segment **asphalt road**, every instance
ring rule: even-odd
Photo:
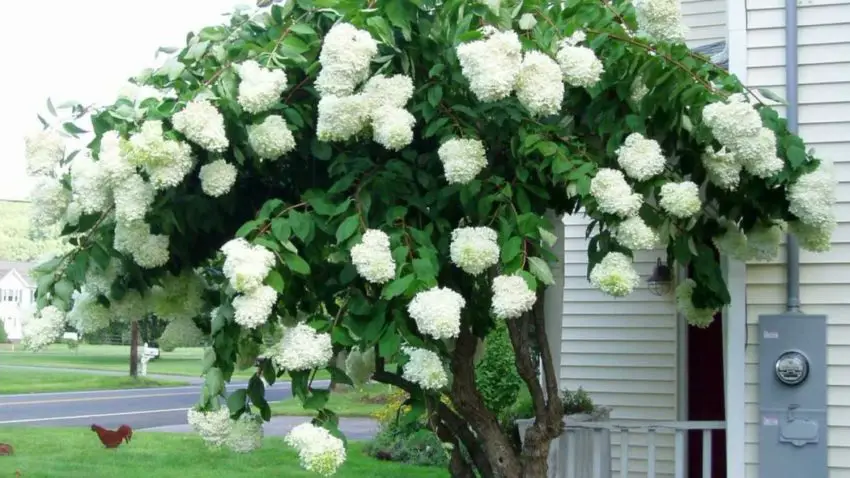
[[[200,391],[198,384],[189,386],[107,391],[67,392],[9,395],[0,395],[0,426],[88,426],[93,423],[113,429],[125,423],[135,429],[187,424],[187,410],[198,402]],[[287,382],[278,382],[266,390],[266,396],[269,402],[291,397],[291,385]],[[228,384],[229,391],[243,387],[245,383]]]

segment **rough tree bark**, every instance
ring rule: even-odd
[[[129,367],[129,372],[130,376],[136,378],[138,374],[139,357],[138,353],[139,339],[139,327],[138,320],[135,319],[131,321],[131,337]]]

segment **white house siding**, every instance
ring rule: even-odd
[[[612,407],[612,419],[644,422],[673,421],[677,419],[676,400],[677,335],[675,306],[668,297],[657,297],[646,289],[645,280],[651,273],[658,257],[666,257],[665,251],[641,252],[636,253],[636,268],[643,278],[641,287],[628,297],[616,300],[592,288],[586,278],[587,264],[586,217],[565,217],[565,285],[560,378],[563,386],[571,390],[581,387],[588,392],[597,404]],[[647,452],[644,435],[632,433],[629,452],[631,473],[645,473]],[[661,445],[657,453],[660,476],[672,476],[673,441],[671,436],[660,436],[657,443]],[[619,435],[613,434],[613,467],[618,471],[619,459]]]
[[[727,35],[726,20],[726,0],[681,0],[681,6],[683,17],[683,22],[689,29],[687,40],[689,46],[694,47],[725,40]]]
[[[820,158],[834,162],[839,181],[837,214],[839,222],[831,252],[823,254],[801,253],[801,300],[804,312],[828,315],[828,434],[830,478],[850,477],[850,302],[846,299],[850,286],[850,0],[798,0],[799,80],[799,132]],[[759,315],[784,311],[786,279],[783,254],[776,262],[765,264],[749,264],[747,268],[747,311],[748,333],[746,376],[746,444],[747,478],[758,478],[758,344],[757,327]],[[747,82],[750,86],[767,88],[785,98],[784,45],[784,0],[747,0]]]

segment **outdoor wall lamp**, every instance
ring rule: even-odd
[[[663,296],[667,294],[671,291],[673,282],[672,277],[672,273],[669,267],[661,261],[659,257],[651,275],[647,280],[648,287],[651,293],[657,296]]]

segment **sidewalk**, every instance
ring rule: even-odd
[[[378,424],[376,420],[370,418],[340,417],[340,429],[347,438],[353,440],[364,440],[373,438],[376,434],[378,430]],[[266,436],[284,436],[295,426],[310,420],[313,417],[283,416],[272,417],[271,421],[265,424],[264,429]],[[179,433],[191,433],[192,431],[188,424],[181,425],[172,425],[142,429],[145,431]]]

